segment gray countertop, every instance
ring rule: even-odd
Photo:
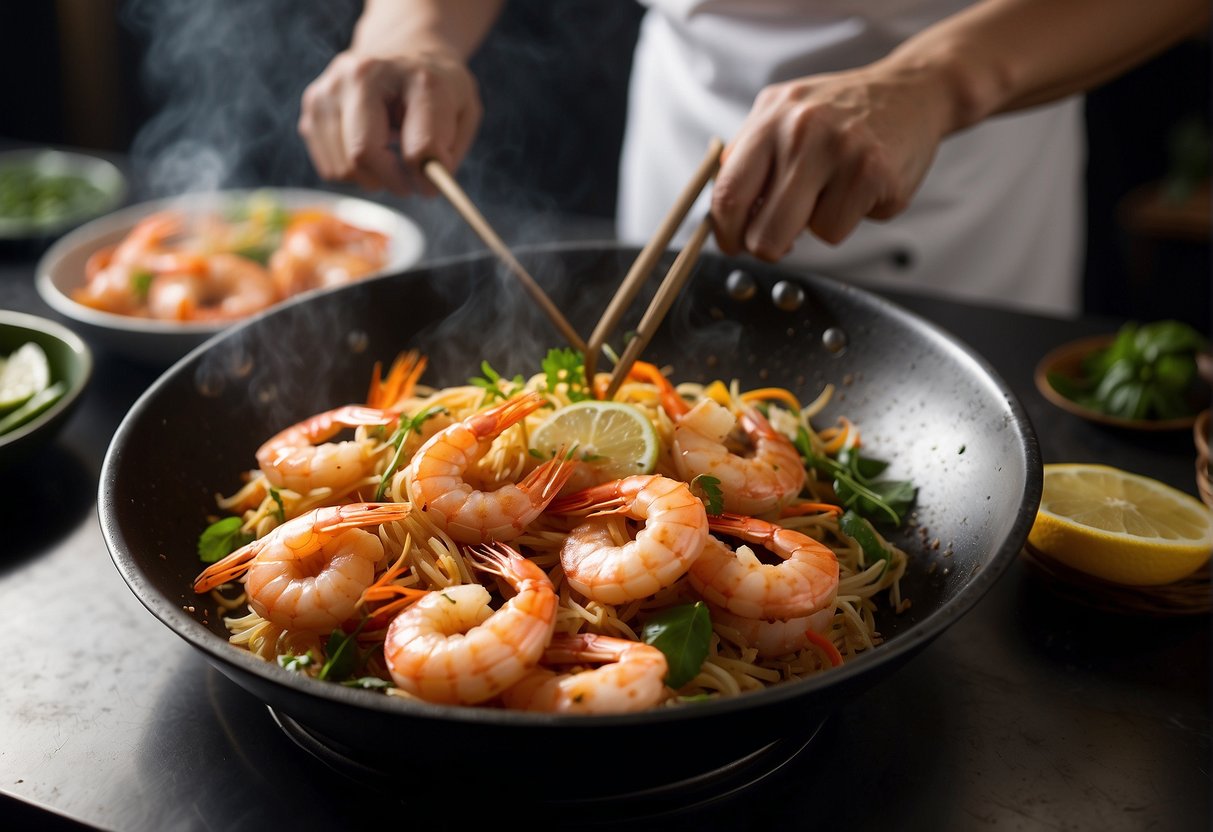
[[[730,783],[748,787],[716,801],[694,792],[613,813],[634,827],[716,829],[1187,830],[1208,829],[1210,820],[1209,617],[1143,617],[1102,611],[1059,593],[1021,558],[968,614],[900,670],[838,709],[807,744]],[[0,479],[0,513],[6,540],[0,559],[0,616],[8,635],[0,694],[0,828],[92,827],[107,830],[345,828],[388,820],[409,823],[459,812],[438,809],[462,794],[453,784],[426,809],[379,785],[350,779],[298,745],[267,709],[149,615],[124,584],[107,555],[96,512],[97,481],[107,445],[123,414],[158,373],[98,350],[95,376],[83,402],[57,440]],[[1151,476],[1195,495],[1191,434],[1135,435],[1090,425],[1049,405],[1032,386],[1032,368],[1045,351],[1071,338],[1110,330],[1116,321],[1052,319],[899,294],[891,299],[940,325],[984,356],[1019,397],[1035,426],[1045,462],[1102,461]],[[57,318],[32,289],[37,248],[14,246],[0,252],[0,306]],[[437,244],[428,255],[472,245],[448,212],[417,217]],[[601,223],[562,225],[550,218],[530,228],[532,236],[601,237]],[[568,818],[591,822],[595,809]],[[400,793],[417,794],[417,784],[401,784]]]

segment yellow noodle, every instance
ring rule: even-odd
[[[374,473],[338,491],[318,487],[306,494],[270,489],[264,476],[254,470],[235,494],[215,499],[220,512],[240,513],[245,529],[261,537],[281,522],[321,506],[372,499],[383,476],[389,476],[382,499],[397,502],[410,501],[404,469],[427,438],[446,426],[499,401],[477,385],[437,388],[418,385],[402,412],[415,415],[428,408],[443,408],[404,441],[401,466],[392,473],[386,469],[395,452],[384,429],[361,427],[354,432],[355,441],[369,443],[376,460]],[[828,546],[837,556],[840,571],[835,615],[826,635],[845,659],[873,648],[883,640],[876,627],[877,596],[886,592],[888,607],[896,613],[909,606],[899,589],[909,561],[904,552],[885,541],[889,560],[868,564],[859,544],[841,532],[837,515],[823,513],[775,520]],[[686,576],[650,597],[615,606],[584,599],[565,582],[559,559],[560,548],[577,519],[543,515],[512,543],[549,574],[558,595],[555,631],[568,634],[597,633],[638,641],[647,617],[656,611],[699,600]],[[510,593],[495,577],[487,581],[471,567],[461,548],[423,512],[414,511],[402,521],[382,524],[377,531],[385,552],[378,565],[379,574],[399,561],[402,571],[391,583],[398,587],[431,590],[482,581],[500,598]],[[829,669],[831,659],[814,644],[788,656],[764,660],[736,629],[714,622],[709,654],[696,677],[679,690],[680,697],[731,696]],[[547,392],[544,373],[523,380],[523,388],[542,391],[550,406],[541,407],[498,437],[467,477],[474,486],[487,490],[518,480],[539,464],[527,447],[530,434],[556,409],[573,401],[567,383]],[[233,643],[270,661],[282,655],[324,651],[319,636],[286,633],[251,612],[247,616],[224,618]],[[675,424],[661,407],[659,391],[652,384],[629,379],[615,398],[640,408],[653,424],[659,443],[655,474],[678,478],[672,449]],[[802,430],[816,453],[824,453],[825,443],[810,422],[830,401],[835,389],[829,385],[797,414],[775,403],[766,406],[772,426],[790,437]],[[677,384],[678,393],[692,399],[709,393],[719,401],[740,402],[743,391],[735,380],[728,385]],[[832,486],[809,469],[802,497],[814,501],[836,501]],[[627,520],[613,516],[607,521],[613,543],[622,545],[632,538]],[[360,633],[359,644],[367,649],[382,641],[384,630]],[[388,679],[381,654],[368,662],[365,672]],[[521,390],[513,380],[502,379],[497,386],[503,399]],[[243,597],[222,599],[231,611],[246,603]],[[389,686],[388,695],[408,696]]]

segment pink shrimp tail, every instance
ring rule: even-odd
[[[195,580],[193,586],[194,592],[198,594],[204,593],[224,584],[236,579],[246,571],[260,548],[259,541],[255,540],[234,551],[219,561],[206,568]]]
[[[520,421],[546,403],[546,399],[539,392],[531,391],[512,398],[490,409],[474,414],[465,421],[466,426],[478,437],[485,438],[499,435],[504,430]]]
[[[520,489],[532,495],[532,503],[547,507],[551,504],[576,470],[574,462],[561,455],[557,457],[542,464],[531,472],[519,482]]]
[[[620,491],[618,481],[599,484],[553,500],[548,507],[549,511],[561,514],[568,514],[594,510],[594,516],[611,514],[623,508],[626,502]]]

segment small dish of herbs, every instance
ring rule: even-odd
[[[1208,362],[1209,340],[1204,334],[1180,320],[1164,320],[1149,322],[1127,321],[1116,333],[1085,338],[1062,345],[1045,356],[1037,366],[1035,380],[1038,390],[1052,403],[1086,419],[1115,426],[1149,430],[1190,429],[1199,412],[1210,405],[1210,385],[1201,368]]]
[[[113,210],[121,204],[127,194],[127,180],[119,168],[108,160],[87,154],[50,149],[33,148],[0,152],[0,239],[14,240],[54,237],[79,224]]]

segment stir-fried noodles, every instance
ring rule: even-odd
[[[199,552],[209,565],[194,586],[219,600],[232,645],[315,678],[438,702],[585,712],[635,710],[742,693],[828,670],[881,643],[877,609],[901,612],[906,555],[882,534],[914,499],[912,486],[875,480],[884,465],[860,456],[860,430],[846,419],[820,429],[813,424],[833,394],[830,386],[806,406],[784,389],[742,390],[736,382],[670,384],[658,369],[640,362],[613,399],[656,440],[655,457],[635,460],[636,471],[621,477],[617,462],[580,443],[535,448],[540,427],[568,408],[588,406],[597,418],[602,406],[584,380],[576,352],[553,350],[543,373],[505,380],[483,364],[484,376],[465,386],[431,388],[422,383],[425,360],[415,354],[400,357],[385,378],[377,368],[367,401],[320,414],[267,440],[240,490],[218,499],[219,516],[200,538]]]

